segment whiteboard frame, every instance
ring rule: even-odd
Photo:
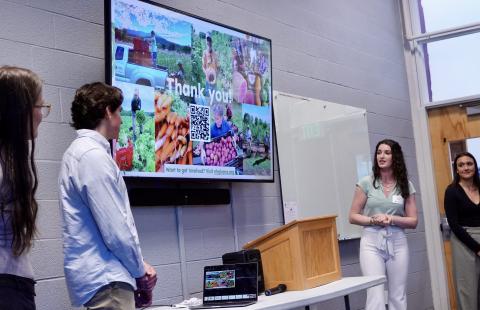
[[[349,223],[348,216],[356,183],[361,177],[371,174],[371,154],[366,116],[366,110],[359,108],[281,92],[274,91],[273,109],[274,113],[275,130],[284,222],[287,223],[295,219],[301,219],[314,216],[337,215],[337,238],[341,240],[360,239],[362,227]],[[349,137],[353,134],[357,136],[352,141],[342,142],[332,141],[332,139],[345,140],[339,137]],[[318,159],[318,165],[309,165],[313,156],[324,156],[325,160]],[[304,104],[313,104],[307,109],[299,109]],[[321,152],[314,148],[326,146]],[[318,207],[318,201],[324,203],[323,207]],[[325,178],[318,178],[318,175],[325,175]],[[319,169],[323,169],[320,173],[314,174]],[[356,153],[360,156],[353,158]]]

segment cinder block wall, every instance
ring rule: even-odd
[[[368,123],[372,150],[378,140],[387,137],[397,139],[403,146],[413,183],[418,184],[410,109],[402,46],[398,1],[372,0],[360,1],[338,0],[310,0],[295,2],[284,0],[246,0],[242,1],[226,0],[178,1],[159,1],[159,2],[197,15],[270,38],[273,43],[273,87],[277,90],[364,108],[368,110]],[[0,64],[17,65],[30,68],[39,73],[45,83],[44,96],[54,106],[51,115],[42,123],[38,140],[37,159],[40,177],[38,196],[40,203],[39,226],[40,232],[33,251],[33,258],[37,279],[37,305],[42,310],[71,309],[63,277],[61,227],[57,196],[57,177],[62,154],[76,134],[70,126],[70,105],[75,89],[85,83],[104,79],[103,1],[97,0],[0,0]],[[134,213],[145,257],[158,270],[159,280],[155,295],[156,303],[168,303],[180,301],[201,291],[201,269],[206,264],[219,263],[221,254],[236,249],[246,242],[282,224],[282,218],[278,172],[274,184],[225,183],[218,186],[232,188],[232,205],[175,207],[135,208]],[[409,309],[431,309],[432,305],[422,213],[420,213],[420,226],[408,234],[411,251],[408,292]],[[358,239],[340,243],[343,272],[345,276],[359,275],[358,252]],[[352,309],[363,309],[365,293],[351,295]],[[343,298],[318,305],[319,309],[342,309]],[[354,184],[344,194],[352,196]]]

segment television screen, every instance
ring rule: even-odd
[[[112,142],[114,158],[125,176],[208,179],[273,181],[272,122],[272,92],[271,41],[267,39],[147,1],[131,0],[112,0],[106,2],[106,63],[107,81],[123,90],[122,124],[118,140]]]

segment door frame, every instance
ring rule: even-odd
[[[412,103],[412,119],[419,179],[423,214],[424,218],[427,253],[429,265],[431,285],[434,308],[438,310],[449,309],[450,302],[448,286],[448,282],[443,238],[440,229],[440,215],[437,208],[438,203],[437,196],[437,192],[433,162],[433,157],[429,133],[427,110],[419,105],[414,106]],[[442,259],[438,258],[440,254]]]
[[[437,187],[437,200],[440,204],[437,205],[437,210],[442,217],[445,217],[444,202],[444,190],[452,181],[452,167],[451,163],[453,154],[452,155],[451,143],[455,141],[467,141],[467,139],[476,138],[480,137],[480,116],[475,110],[469,113],[469,106],[475,106],[478,110],[479,101],[474,101],[467,104],[461,104],[451,105],[447,107],[440,107],[432,109],[427,109],[428,119],[430,127],[429,129],[430,141],[435,154],[433,161],[435,176]],[[452,309],[458,309],[455,303],[456,297],[453,269],[452,250],[450,240],[444,240],[444,243],[449,282],[450,302]]]
[[[433,157],[429,134],[428,118],[427,109],[422,103],[426,93],[423,88],[427,85],[424,75],[417,74],[417,70],[425,69],[424,64],[417,61],[418,57],[415,57],[415,53],[419,51],[415,43],[405,40],[404,49],[404,55],[409,94],[414,138],[420,191],[420,197],[424,221],[427,252],[433,305],[435,310],[446,310],[450,309],[450,303],[445,255],[442,236],[439,228],[440,220],[440,216],[437,207],[438,203],[433,162]],[[413,35],[413,28],[416,21],[412,16],[418,16],[418,12],[411,12],[412,7],[408,6],[408,0],[398,0],[400,15],[400,21],[405,35]],[[442,259],[438,259],[440,255]]]

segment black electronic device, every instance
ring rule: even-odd
[[[236,264],[209,266],[204,266],[203,284],[203,304],[196,306],[189,306],[189,309],[207,309],[214,308],[237,307],[247,306],[255,303],[258,298],[258,292],[257,271],[258,265],[255,263],[242,263]]]
[[[263,272],[261,257],[260,251],[257,249],[251,249],[247,250],[243,250],[235,252],[225,253],[222,257],[222,264],[231,264],[242,263],[257,262],[258,266],[258,292],[260,293],[265,291]]]
[[[276,294],[284,292],[288,289],[287,288],[285,284],[280,284],[275,287],[265,290],[265,294],[266,296],[270,296]]]
[[[193,189],[181,188],[132,188],[128,190],[130,202],[132,206],[165,206],[188,205],[205,205],[230,204],[230,189],[212,188]]]

